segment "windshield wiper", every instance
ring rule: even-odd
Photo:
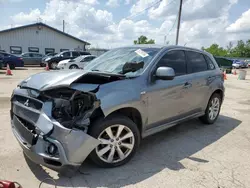
[[[93,71],[99,71],[101,70],[95,69],[90,70]]]

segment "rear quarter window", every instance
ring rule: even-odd
[[[206,61],[208,66],[208,69],[211,70],[215,69],[215,67],[214,63],[211,59],[211,58],[206,55],[204,55]]]

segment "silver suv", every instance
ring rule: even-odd
[[[94,163],[102,167],[113,167],[125,164],[129,161],[138,149],[141,139],[192,118],[198,118],[206,124],[213,124],[217,119],[224,96],[224,84],[223,75],[212,55],[202,51],[190,48],[177,46],[157,46],[139,45],[110,50],[92,61],[82,70],[56,71],[44,72],[33,75],[21,82],[13,92],[11,99],[11,122],[13,132],[27,156],[34,162],[60,171],[70,166],[79,167],[86,158],[90,157]]]

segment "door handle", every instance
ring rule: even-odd
[[[183,87],[185,89],[187,89],[193,86],[192,85],[190,82],[186,82]]]

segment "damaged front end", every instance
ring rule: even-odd
[[[89,154],[100,142],[96,139],[87,134],[87,129],[91,122],[91,118],[94,113],[100,106],[100,102],[95,95],[96,90],[83,92],[69,87],[64,87],[42,91],[35,90],[25,87],[19,87],[14,90],[11,100],[11,120],[13,132],[23,149],[25,154],[34,162],[57,170],[61,170],[65,167],[73,166],[77,167],[81,165],[81,164]]]
[[[75,128],[86,132],[87,131],[87,127],[90,123],[90,117],[95,110],[100,107],[100,102],[93,93],[87,92],[87,93],[72,89],[68,88],[63,88],[59,89],[55,89],[47,91],[42,93],[40,97],[42,101],[52,101],[52,109],[51,114],[53,118],[66,128],[71,129]]]

